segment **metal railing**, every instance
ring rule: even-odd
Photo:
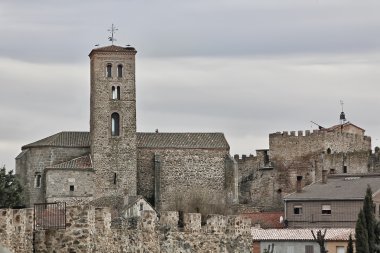
[[[40,230],[55,229],[66,229],[66,202],[57,202],[55,203],[42,203],[34,204],[34,231]]]

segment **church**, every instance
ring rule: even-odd
[[[135,60],[137,51],[131,46],[123,47],[111,45],[93,49],[90,53],[90,132],[82,132],[64,131],[23,146],[20,153],[16,158],[16,173],[24,186],[26,206],[31,206],[36,203],[57,202],[65,202],[69,205],[84,204],[89,203],[96,206],[109,206],[113,207],[122,205],[128,197],[142,196],[157,210],[179,210],[193,201],[202,198],[209,204],[232,204],[238,202],[238,169],[236,163],[229,153],[230,147],[223,133],[186,133],[136,132],[136,103]]]

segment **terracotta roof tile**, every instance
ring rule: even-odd
[[[256,212],[254,213],[244,213],[240,215],[243,217],[250,218],[252,222],[252,224],[260,224],[261,228],[279,228],[279,229],[284,227],[282,223],[280,223],[280,216],[284,216],[284,212]]]
[[[49,146],[56,147],[88,147],[89,145],[89,133],[87,132],[62,132],[58,133],[40,140],[26,145],[21,148],[24,149],[32,147],[42,147],[40,146],[49,147]]]
[[[137,144],[138,148],[204,148],[211,149],[215,148],[220,149],[229,149],[228,143],[223,133],[137,133]],[[90,147],[90,137],[89,132],[61,132],[29,144],[22,147],[23,150],[31,147]]]
[[[140,148],[206,148],[229,149],[229,146],[225,138],[223,133],[137,133],[137,146]]]
[[[306,240],[309,241],[314,240],[311,230],[315,233],[319,230],[324,230],[323,228],[301,229],[262,229],[252,228],[251,233],[252,231],[252,237],[254,241],[302,241]],[[354,241],[355,235],[355,228],[328,228],[326,234],[325,239],[328,241],[348,241],[349,236],[351,233]]]
[[[114,45],[110,45],[108,46],[95,48],[90,52],[89,56],[91,57],[92,54],[96,52],[131,52],[136,53],[136,52],[135,48],[130,46],[124,47]]]
[[[76,158],[73,159],[66,162],[65,162],[52,166],[46,168],[50,169],[48,168],[57,169],[91,169],[92,167],[92,162],[91,157],[89,154],[87,155]]]

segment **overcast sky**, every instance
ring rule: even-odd
[[[301,0],[297,1],[285,0],[110,0],[64,0],[0,0],[0,163],[10,169],[14,169],[14,159],[24,145],[62,131],[89,131],[89,53],[95,44],[109,45],[107,29],[114,23],[117,27],[116,44],[123,46],[131,44],[138,50],[136,74],[138,131],[185,132],[224,132],[231,147],[231,154],[254,154],[256,149],[268,148],[268,134],[273,132],[312,129],[311,120],[325,127],[339,123],[340,100],[344,100],[344,108],[348,120],[366,130],[366,134],[372,137],[373,147],[380,144],[380,0]]]

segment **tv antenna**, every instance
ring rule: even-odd
[[[107,30],[112,34],[110,35],[112,36],[108,37],[109,42],[110,40],[113,46],[114,41],[116,41],[116,38],[114,38],[114,35],[118,30],[114,25],[113,23],[110,29]]]
[[[325,129],[324,128],[324,127],[318,124],[313,121],[310,121],[311,123],[318,126],[319,130]]]

